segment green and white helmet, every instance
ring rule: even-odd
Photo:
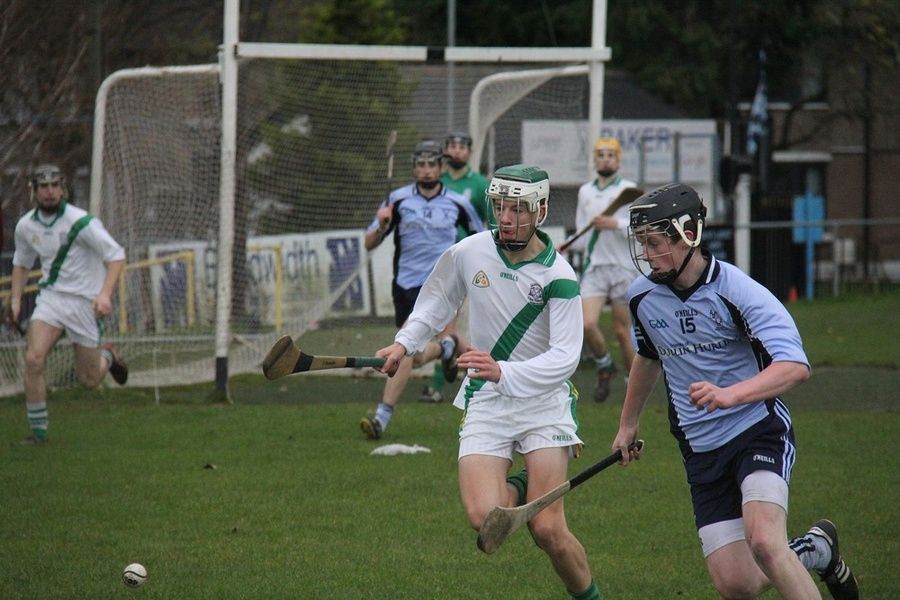
[[[514,201],[525,205],[529,213],[537,215],[526,236],[519,235],[517,230],[514,240],[504,239],[500,231],[500,219],[497,218],[498,228],[493,231],[495,242],[499,246],[512,251],[522,250],[527,244],[538,228],[546,219],[549,208],[548,204],[550,188],[548,173],[539,167],[520,164],[499,168],[493,175],[486,194],[486,199],[489,204],[488,208],[498,217],[497,208],[504,202]]]

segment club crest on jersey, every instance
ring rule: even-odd
[[[472,282],[475,287],[484,288],[489,287],[490,283],[487,276],[484,271],[479,271],[474,277]]]
[[[710,309],[709,313],[709,317],[714,321],[715,325],[715,331],[723,330],[728,328],[725,324],[722,318],[715,309]]]
[[[536,283],[532,283],[530,287],[528,294],[528,300],[529,304],[538,305],[544,305],[543,293],[543,289],[541,285]]]

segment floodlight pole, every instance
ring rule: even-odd
[[[225,0],[223,45],[220,52],[222,95],[222,121],[219,224],[217,259],[216,334],[215,389],[228,397],[228,349],[230,338],[230,318],[232,298],[232,271],[234,235],[236,137],[237,107],[237,46],[239,39],[239,0]]]

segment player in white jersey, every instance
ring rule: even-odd
[[[695,521],[711,579],[718,592],[725,598],[753,598],[772,585],[783,598],[819,598],[819,591],[805,569],[817,570],[834,598],[858,599],[857,582],[839,553],[835,524],[822,518],[804,535],[788,541],[786,531],[789,479],[797,455],[791,416],[780,396],[809,377],[809,366],[797,328],[783,305],[765,288],[732,265],[719,261],[700,246],[706,211],[698,192],[686,185],[670,184],[639,197],[631,207],[629,235],[633,243],[634,263],[646,277],[635,280],[629,291],[637,353],[632,366],[618,431],[612,447],[623,451],[623,464],[629,462],[628,445],[637,439],[640,415],[659,374],[663,372],[669,405],[670,427],[680,446],[692,497]]]
[[[46,442],[48,419],[45,371],[47,357],[64,333],[73,343],[76,376],[81,384],[89,388],[97,387],[108,371],[119,384],[125,384],[128,374],[127,367],[110,343],[102,345],[102,318],[112,312],[111,296],[125,263],[125,251],[109,234],[98,219],[65,201],[66,188],[60,169],[52,164],[38,166],[30,179],[31,194],[36,206],[19,220],[16,227],[10,302],[7,308],[7,319],[17,324],[22,315],[22,298],[29,270],[40,260],[42,276],[38,284],[40,291],[27,330],[24,385],[28,418],[32,433],[22,441],[23,445],[37,445]]]
[[[460,429],[459,468],[460,495],[470,524],[477,531],[494,506],[514,506],[539,497],[566,480],[568,461],[581,447],[574,411],[577,394],[568,380],[578,365],[583,337],[581,309],[576,276],[570,265],[558,254],[547,236],[538,229],[548,214],[549,183],[546,172],[536,167],[516,165],[496,170],[487,193],[498,226],[490,232],[478,233],[459,242],[444,251],[422,288],[409,319],[392,344],[376,353],[387,359],[382,371],[392,375],[404,357],[422,349],[454,316],[465,298],[469,298],[471,346],[458,359],[458,365],[468,371],[454,403],[466,412]],[[599,591],[592,578],[584,549],[566,525],[563,502],[558,500],[528,523],[536,544],[547,553],[556,572],[574,598],[599,599]],[[523,455],[526,470],[507,477],[515,453]]]
[[[580,286],[581,292],[586,346],[593,354],[597,370],[597,383],[594,394],[594,401],[602,402],[607,399],[610,389],[610,380],[615,371],[615,366],[599,323],[599,318],[604,305],[610,303],[613,329],[619,344],[626,373],[630,367],[634,355],[630,338],[631,325],[627,301],[627,288],[637,275],[631,260],[627,238],[628,206],[622,206],[611,215],[601,215],[618,197],[623,190],[636,187],[635,183],[618,175],[621,158],[621,146],[617,139],[603,136],[595,142],[593,150],[597,178],[581,186],[578,193],[575,227],[577,231],[593,223],[593,231],[573,242],[572,247],[585,253]]]

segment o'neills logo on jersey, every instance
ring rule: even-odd
[[[541,285],[535,283],[531,285],[528,294],[528,304],[540,305],[544,305],[543,296],[543,289]]]
[[[485,288],[491,286],[487,276],[483,271],[479,271],[474,277],[472,282],[474,286],[481,288]]]

